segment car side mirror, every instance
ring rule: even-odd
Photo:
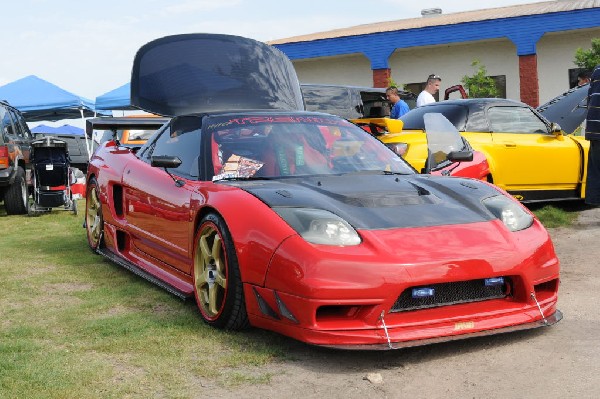
[[[453,151],[448,154],[447,158],[449,161],[456,162],[469,162],[473,161],[473,151]]]
[[[562,128],[561,127],[558,123],[552,122],[550,126],[551,133],[552,133],[557,136],[559,136],[563,134],[562,132]]]
[[[154,167],[172,168],[176,168],[180,166],[182,162],[178,157],[174,156],[152,156],[151,159],[151,166]]]

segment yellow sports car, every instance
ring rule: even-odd
[[[379,137],[418,170],[423,168],[427,153],[427,147],[423,116],[428,113],[441,113],[458,129],[476,151],[480,151],[486,156],[489,166],[488,180],[524,202],[575,199],[584,198],[587,157],[589,144],[583,137],[565,133],[557,123],[550,122],[537,111],[523,103],[504,99],[487,99],[465,99],[444,101],[417,108],[404,115],[401,119],[404,124],[402,133],[389,133]],[[562,115],[566,125],[568,112]],[[568,124],[575,125],[571,119]]]

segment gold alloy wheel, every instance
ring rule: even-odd
[[[207,319],[212,320],[217,319],[223,308],[226,299],[227,283],[227,262],[221,237],[215,225],[211,223],[206,223],[200,230],[198,239],[194,264],[194,283],[199,306],[203,314]]]
[[[99,247],[102,237],[103,223],[101,209],[101,204],[98,195],[97,186],[93,185],[87,196],[86,207],[86,225],[89,245],[94,249]]]

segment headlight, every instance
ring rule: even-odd
[[[344,220],[338,216],[328,211],[311,208],[299,208],[277,207],[272,209],[277,213],[295,230],[307,241],[314,244],[348,246],[360,244],[361,240],[357,232]]]
[[[406,143],[388,143],[385,145],[398,155],[403,157],[406,153],[408,148],[408,144]]]
[[[533,222],[533,216],[525,211],[519,203],[512,199],[502,195],[487,198],[482,201],[486,208],[505,224],[511,231],[517,231],[525,229],[531,226]]]

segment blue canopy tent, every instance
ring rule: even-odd
[[[66,119],[70,119],[90,117],[95,115],[94,105],[91,101],[67,91],[34,75],[33,74],[0,87],[0,99],[7,101],[22,112],[24,117],[29,122],[44,121],[56,121]],[[86,144],[88,151],[88,157],[91,152],[86,139]]]
[[[66,124],[61,126],[55,127],[49,126],[41,124],[31,129],[31,132],[35,134],[37,133],[46,134],[60,134],[79,135],[83,136],[84,130],[78,127]]]
[[[89,117],[95,115],[94,105],[91,101],[67,91],[34,75],[31,75],[0,87],[0,99],[8,101],[13,106],[20,110],[28,122],[45,121],[56,121],[64,119],[71,119],[83,117]]]
[[[127,83],[119,87],[106,93],[96,97],[95,104],[95,110],[135,110],[138,108],[131,106],[130,95],[130,83]]]

